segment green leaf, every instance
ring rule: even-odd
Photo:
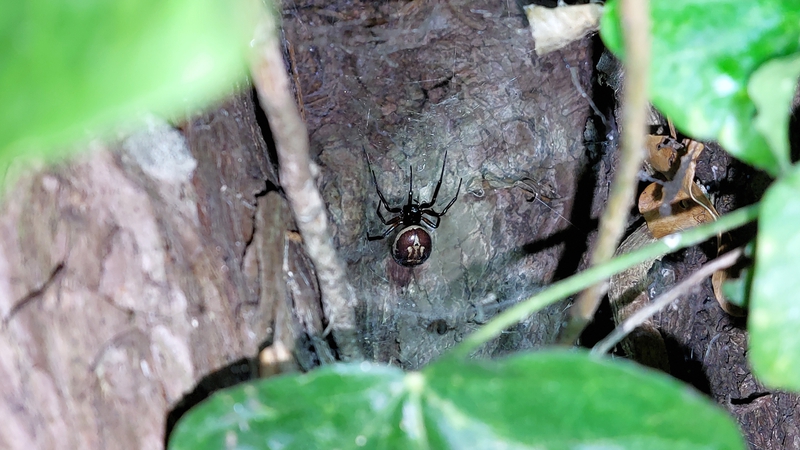
[[[169,444],[171,449],[264,448],[304,449],[326,448],[415,449],[524,449],[608,448],[623,449],[728,449],[745,448],[733,421],[705,398],[671,378],[628,363],[593,359],[583,352],[547,351],[491,361],[444,359],[420,371],[405,374],[398,369],[364,363],[329,366],[305,375],[282,377],[236,387],[217,394],[188,413],[175,428]]]
[[[739,278],[736,278],[727,280],[722,283],[722,291],[728,302],[745,310],[749,308],[749,296],[751,292],[753,270],[749,267],[748,267],[741,270]]]
[[[771,150],[767,141],[752,124],[757,109],[747,92],[749,79],[760,66],[771,59],[791,55],[800,51],[800,11],[795,0],[714,0],[651,0],[652,36],[650,94],[652,102],[684,132],[697,139],[716,139],[737,158],[768,171],[775,176],[789,166],[788,154],[779,150]],[[608,48],[624,60],[624,53],[618,0],[610,0],[606,5],[601,22],[601,35]]]
[[[754,271],[752,262],[755,257],[755,238],[744,245],[742,256],[746,259],[743,266],[740,266],[737,277],[725,280],[722,284],[722,292],[728,302],[746,311],[749,307],[750,297],[752,291],[753,273]],[[734,273],[741,262],[730,269]]]
[[[790,158],[789,137],[789,117],[791,113],[791,107],[800,71],[800,54],[796,54],[789,57],[771,60],[760,67],[751,77],[748,87],[748,92],[759,110],[754,122],[755,128],[765,137],[771,148],[776,159],[788,162]]]
[[[800,226],[800,166],[796,166],[789,175],[778,180],[766,191],[762,202],[756,248],[756,259],[750,304],[748,329],[750,333],[750,359],[754,370],[761,381],[773,387],[800,390],[800,305]]]
[[[176,114],[218,97],[230,88],[231,83],[242,77],[248,36],[252,34],[253,24],[246,11],[248,3],[238,0],[94,0],[72,1],[29,0],[0,2],[0,168],[16,155],[33,152],[47,152],[45,148],[65,144],[90,130],[95,131],[146,111],[164,114]]]

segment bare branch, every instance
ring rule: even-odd
[[[332,332],[341,358],[345,360],[362,359],[362,353],[358,344],[354,310],[356,303],[354,290],[346,278],[344,266],[335,251],[329,229],[326,208],[310,169],[309,140],[306,127],[301,118],[291,90],[278,39],[278,10],[276,5],[274,10],[265,13],[257,28],[251,72],[261,104],[267,116],[276,146],[279,164],[280,182],[288,199],[304,242],[305,248],[314,264],[319,281],[324,311],[328,321],[327,331]]]
[[[598,265],[611,259],[625,229],[629,209],[634,199],[638,173],[644,158],[644,136],[649,105],[647,90],[650,59],[650,29],[649,2],[645,0],[621,0],[621,8],[626,56],[626,79],[624,89],[624,103],[622,111],[622,135],[620,164],[610,189],[608,205],[600,221],[600,228],[595,249],[592,254],[591,265]],[[581,294],[571,310],[571,319],[559,339],[562,343],[571,344],[578,338],[584,328],[592,319],[607,288],[607,284],[598,284],[589,288]]]
[[[591,351],[592,354],[605,354],[637,327],[641,325],[672,302],[688,292],[693,287],[718,270],[724,269],[733,265],[742,254],[742,248],[737,248],[725,254],[706,264],[684,280],[646,306],[641,309],[615,328],[613,332],[594,346]]]

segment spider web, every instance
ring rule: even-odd
[[[357,12],[338,11],[340,21],[327,21],[319,10],[297,9],[289,32],[295,33],[297,66],[318,69],[299,75],[312,145],[323,170],[321,189],[329,207],[335,238],[360,301],[358,312],[365,346],[371,358],[417,369],[452,346],[494,314],[536,292],[554,276],[564,245],[557,236],[572,227],[567,219],[584,152],[582,132],[589,111],[560,56],[544,61],[534,58],[531,41],[516,5],[473,2],[471,11],[480,10],[485,22],[471,22],[443,5],[418,5],[416,11],[404,2],[355,5]],[[445,150],[449,153],[435,210],[440,210],[455,194],[459,178],[464,178],[459,198],[431,234],[434,240],[431,258],[421,266],[407,269],[396,264],[388,253],[393,234],[382,241],[367,242],[365,235],[381,233],[384,227],[375,212],[379,199],[362,149],[366,149],[380,187],[390,205],[399,207],[407,202],[409,168],[413,168],[414,201],[429,201],[438,178]],[[506,333],[483,351],[491,354],[540,345],[552,341],[563,314],[563,306],[555,305]],[[573,67],[581,64],[573,55]]]

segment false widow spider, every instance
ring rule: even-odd
[[[441,186],[446,165],[447,151],[445,151],[440,176],[430,201],[421,203],[413,200],[413,167],[410,167],[409,176],[409,187],[407,203],[401,207],[391,207],[380,190],[375,173],[371,168],[367,154],[367,163],[380,199],[376,211],[381,222],[388,227],[382,234],[373,236],[367,235],[369,241],[382,240],[399,227],[403,226],[395,238],[391,250],[392,258],[402,266],[411,267],[419,265],[425,262],[431,254],[432,246],[432,238],[430,233],[420,224],[424,224],[431,229],[436,229],[439,225],[441,218],[456,201],[463,180],[459,179],[459,184],[455,195],[440,213],[432,209],[436,202]],[[387,212],[397,215],[387,220],[381,212],[381,204]],[[435,221],[431,219],[425,216],[431,216]]]

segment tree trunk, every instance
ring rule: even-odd
[[[318,183],[329,209],[335,240],[359,299],[357,309],[362,347],[370,359],[414,370],[430,362],[497,313],[578,269],[604,199],[615,156],[613,145],[598,145],[586,94],[592,95],[593,41],[588,38],[543,57],[536,56],[523,14],[514,2],[372,2],[288,3],[284,11],[286,54],[319,169]],[[254,376],[252,360],[265,345],[284,344],[304,371],[336,359],[336,349],[326,331],[316,277],[280,188],[266,120],[246,89],[175,129],[153,119],[144,130],[113,144],[89,142],[91,152],[61,167],[42,167],[23,176],[8,190],[0,214],[0,284],[1,418],[1,448],[160,448],[178,416],[210,392]],[[663,334],[674,336],[670,363],[679,376],[703,388],[738,418],[751,444],[759,448],[797,445],[796,397],[760,389],[746,366],[743,325],[727,317],[705,291],[681,302],[677,311],[662,312]],[[459,195],[434,231],[430,260],[412,268],[399,266],[388,252],[392,239],[366,241],[386,228],[375,212],[379,201],[367,158],[390,207],[406,205],[413,168],[412,202],[430,201],[448,152],[435,212]],[[481,356],[493,356],[552,343],[565,317],[563,302],[538,313],[477,352]],[[699,250],[689,250],[688,261],[672,268],[677,276],[706,259]],[[736,164],[714,152],[709,163],[723,173]]]
[[[278,183],[256,120],[254,104],[247,93],[235,96],[213,112],[187,121],[183,134],[154,119],[147,128],[112,146],[92,141],[89,153],[69,164],[24,175],[6,195],[1,218],[3,227],[0,284],[2,371],[2,413],[6,423],[0,432],[0,448],[163,448],[167,413],[207,374],[242,358],[255,356],[261,344],[286,331],[287,318],[276,322],[288,305],[283,266],[304,265],[285,237],[292,220],[283,200],[274,190]]]
[[[364,3],[357,8],[325,6],[320,1],[301,8],[287,7],[284,22],[289,58],[311,137],[311,147],[322,168],[321,187],[333,221],[337,243],[361,302],[357,310],[364,327],[364,347],[370,358],[413,370],[425,365],[501,310],[537,292],[557,275],[575,270],[578,260],[562,258],[568,239],[582,233],[570,223],[574,196],[586,161],[583,134],[590,108],[580,91],[591,91],[589,39],[542,58],[532,53],[533,41],[522,11],[514,3],[470,2],[468,7],[452,3]],[[423,203],[431,200],[445,160],[444,175],[433,210],[439,213],[458,193],[458,198],[432,233],[433,247],[429,261],[417,267],[404,267],[394,262],[389,249],[396,233],[381,241],[367,241],[367,235],[380,235],[387,228],[375,212],[380,200],[366,158],[390,207],[399,208],[407,203],[413,170],[412,202]],[[479,355],[495,355],[552,342],[563,319],[564,304],[551,306],[480,350]],[[381,208],[387,221],[398,215]]]

